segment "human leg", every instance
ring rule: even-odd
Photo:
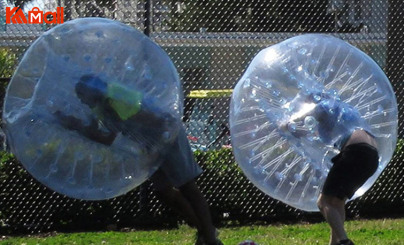
[[[208,204],[206,200],[194,180],[190,181],[178,188],[173,187],[166,179],[163,172],[157,171],[152,177],[151,179],[153,183],[156,194],[160,198],[171,208],[179,214],[182,215],[188,224],[195,227],[198,231],[198,235],[202,238],[198,241],[197,245],[218,245],[223,244],[217,238],[216,229],[213,224]]]
[[[351,240],[347,239],[346,240],[342,240],[337,243],[337,245],[355,245]]]
[[[330,245],[337,245],[340,240],[344,240],[348,239],[344,226],[345,216],[345,203],[346,199],[341,199],[337,197],[329,196],[322,194],[320,194],[317,204],[322,214],[331,228],[331,232]]]
[[[337,244],[338,242],[337,236],[335,231],[332,229],[331,230],[330,240],[329,243],[332,244]]]
[[[331,232],[330,245],[340,244],[353,244],[348,238],[344,228],[345,216],[345,206],[346,200],[351,198],[354,194],[366,181],[375,172],[378,165],[378,154],[376,149],[371,145],[360,143],[356,143],[345,148],[335,157],[331,160],[334,164],[329,173],[323,187],[322,194],[319,196],[317,204],[321,212],[330,226],[332,231]]]
[[[198,218],[189,202],[179,190],[170,184],[165,175],[160,169],[150,178],[153,184],[154,190],[159,198],[172,209],[183,217],[187,223],[191,226],[193,226],[199,230],[201,226]]]
[[[219,240],[216,239],[215,228],[212,223],[209,207],[206,200],[194,180],[202,173],[202,170],[195,161],[193,153],[191,149],[184,129],[182,128],[180,131],[177,139],[168,150],[165,156],[164,162],[161,166],[161,171],[165,176],[167,180],[170,184],[178,189],[181,195],[187,202],[193,211],[197,221],[198,236],[202,237],[203,243],[197,243],[200,244],[221,244]]]
[[[207,244],[220,244],[217,238],[216,229],[214,226],[212,221],[208,203],[197,185],[194,180],[192,180],[183,185],[179,188],[184,197],[188,200],[194,211],[200,223],[200,230],[197,232],[202,235],[204,239]]]

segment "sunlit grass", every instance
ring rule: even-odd
[[[64,244],[86,245],[97,244],[107,245],[114,244],[120,245],[151,244],[166,244],[185,245],[194,244],[195,231],[187,226],[182,226],[178,229],[166,230],[140,231],[122,232],[94,232],[72,233],[56,233],[47,237],[32,236],[16,237],[7,237],[0,241],[0,244],[24,245],[49,244],[49,245]],[[261,245],[300,245],[327,244],[329,235],[329,229],[326,223],[317,223],[319,224],[273,225],[260,225],[237,227],[224,227],[220,228],[220,237],[225,245],[236,245],[243,240],[250,239]],[[362,220],[350,221],[345,224],[350,237],[356,244],[367,245],[404,245],[404,219],[384,219],[382,220]]]

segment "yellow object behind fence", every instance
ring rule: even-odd
[[[189,98],[213,98],[226,97],[230,97],[233,91],[233,89],[221,89],[219,90],[193,90],[186,96]]]

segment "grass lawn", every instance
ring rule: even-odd
[[[3,237],[0,241],[1,245],[9,244],[16,245],[34,245],[38,244],[65,245],[73,244],[78,245],[88,245],[95,244],[108,245],[113,244],[120,245],[163,244],[188,245],[193,244],[195,231],[187,226],[182,226],[178,229],[166,230],[119,232],[94,232],[72,233],[56,233],[50,236],[44,237],[27,236],[23,237]],[[319,244],[326,245],[328,241],[329,229],[325,223],[320,223],[316,224],[276,225],[260,226],[251,226],[220,228],[220,237],[225,245],[236,245],[243,240],[250,239],[261,245],[312,245]],[[380,220],[362,220],[350,221],[346,223],[346,227],[351,238],[359,245],[404,245],[404,219],[382,219]]]

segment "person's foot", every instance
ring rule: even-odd
[[[223,244],[219,238],[218,240],[218,237],[219,233],[217,229],[215,231],[216,240],[213,242],[206,242],[203,236],[198,232],[197,234],[197,238],[195,244],[196,245],[223,245]]]
[[[220,241],[222,240],[216,239],[217,240],[213,243],[206,243],[206,245],[225,245]]]
[[[337,245],[354,245],[354,244],[351,240],[347,239],[345,240],[343,240],[339,241]]]
[[[195,245],[203,245],[205,244],[204,239],[200,234],[199,231],[196,235],[196,240]]]
[[[214,242],[210,242],[212,243],[205,242],[204,238],[202,236],[198,236],[197,240],[196,241],[195,245],[222,245],[224,244],[220,241],[222,240],[216,239],[216,241]]]

